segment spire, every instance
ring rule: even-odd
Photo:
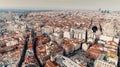
[[[93,19],[92,20],[91,18],[89,27],[90,29],[93,23]]]
[[[87,42],[88,37],[88,33],[86,29],[85,36],[85,42]]]
[[[103,34],[102,28],[100,23],[99,22],[100,30],[101,34]]]

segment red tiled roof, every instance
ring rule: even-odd
[[[47,60],[45,66],[46,67],[59,67],[57,63],[56,62],[52,62],[49,60]]]

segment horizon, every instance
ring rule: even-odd
[[[18,9],[33,10],[76,10],[83,9],[94,10],[98,10],[100,8],[104,10],[120,11],[120,6],[119,8],[120,4],[119,5],[120,1],[120,0],[90,0],[92,1],[88,0],[73,0],[75,1],[71,0],[24,0],[26,1],[22,0],[10,0],[12,1],[8,0],[0,0],[0,9]]]

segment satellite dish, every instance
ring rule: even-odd
[[[97,26],[93,26],[92,29],[94,33],[98,30]]]

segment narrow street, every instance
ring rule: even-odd
[[[32,47],[34,54],[35,57],[39,66],[39,67],[43,67],[43,66],[40,61],[36,53],[36,47],[37,39],[35,38],[35,34],[33,30],[32,30],[31,34],[32,32],[32,39],[33,37],[32,42]],[[22,67],[22,62],[23,64],[24,60],[28,46],[28,41],[30,41],[26,38],[24,46],[22,52],[20,59],[18,63],[18,67]]]

